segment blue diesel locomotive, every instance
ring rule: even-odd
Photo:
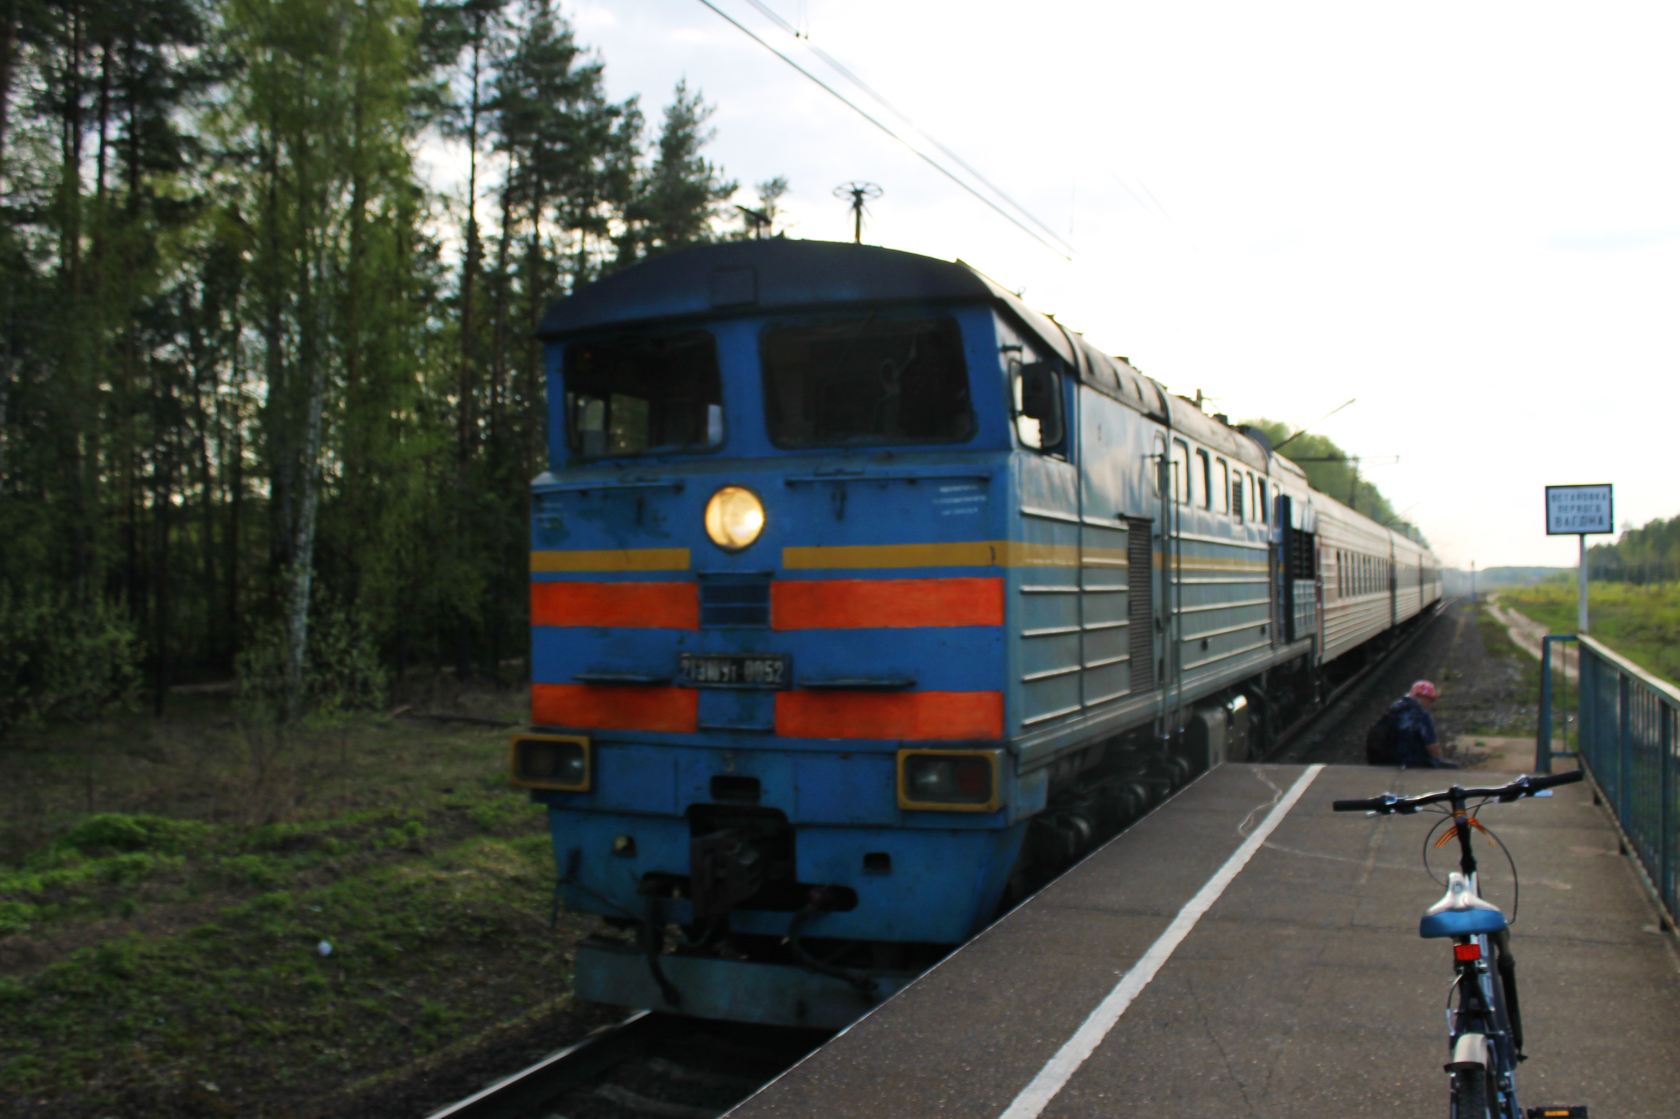
[[[1315,704],[1341,674],[1442,596],[1429,550],[1319,493],[1257,433],[1234,428],[1094,347],[967,266],[870,246],[774,239],[698,247],[635,265],[558,302],[545,317],[551,469],[532,485],[532,729],[512,738],[512,779],[548,808],[563,900],[611,926],[578,949],[576,989],[584,999],[727,1019],[835,1028],[847,1024],[1074,860],[1212,764],[1249,757]]]

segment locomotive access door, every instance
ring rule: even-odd
[[[1085,514],[1082,518],[1080,551],[1082,704],[1087,708],[1124,696],[1136,688],[1127,666],[1131,655],[1128,639],[1131,622],[1128,600],[1132,576],[1130,539],[1129,522]],[[1147,522],[1142,533],[1147,543]]]
[[[1131,515],[1149,509],[1154,500],[1148,475],[1150,434],[1130,408],[1082,384],[1076,396],[1080,439],[1078,511],[1079,669],[1081,707],[1088,712],[1149,692],[1156,684],[1155,521]]]

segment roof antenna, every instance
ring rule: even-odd
[[[854,243],[861,244],[861,229],[863,217],[866,211],[865,202],[877,199],[883,195],[883,188],[872,182],[852,181],[838,186],[833,191],[834,196],[844,200],[849,199],[851,209],[854,219]]]
[[[756,240],[761,239],[766,235],[765,231],[771,226],[773,220],[768,212],[768,207],[764,210],[754,210],[736,203],[735,208],[741,213],[750,233],[750,239]]]

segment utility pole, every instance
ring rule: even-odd
[[[1588,586],[1589,574],[1587,562],[1588,552],[1584,534],[1578,534],[1579,548],[1578,608],[1578,633],[1585,636],[1588,632]]]
[[[866,208],[865,204],[882,196],[884,192],[883,188],[872,182],[854,181],[837,186],[833,192],[834,196],[843,200],[848,200],[854,221],[854,243],[861,243],[861,227]]]

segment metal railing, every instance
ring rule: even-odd
[[[1545,639],[1544,655],[1554,640],[1579,640],[1577,740],[1576,754],[1616,816],[1625,844],[1638,862],[1671,924],[1680,907],[1680,743],[1676,739],[1680,716],[1680,688],[1654,676],[1587,636],[1556,635]],[[1541,704],[1536,770],[1549,773],[1551,755],[1551,657],[1542,655]]]

